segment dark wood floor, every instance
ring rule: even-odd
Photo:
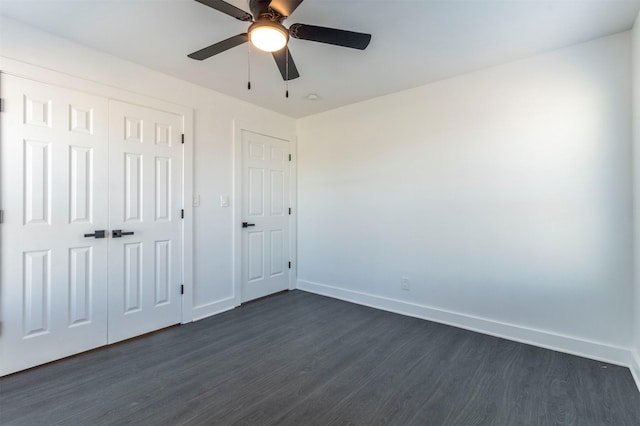
[[[628,369],[305,293],[298,290],[264,299],[209,319],[171,329],[0,379],[0,423],[5,425],[102,424],[168,425],[173,424],[319,425],[440,424],[549,425],[553,424],[600,425],[640,425],[640,396]]]

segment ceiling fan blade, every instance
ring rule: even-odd
[[[188,55],[188,57],[198,60],[203,60],[218,54],[232,48],[242,44],[248,41],[248,33],[242,33],[217,43],[211,45]]]
[[[297,68],[289,50],[288,47],[286,47],[278,51],[272,53],[273,56],[282,76],[283,80],[287,81],[287,73],[288,75],[288,80],[292,80],[297,78],[300,76],[298,72]],[[287,51],[288,53],[288,74],[287,71]]]
[[[366,49],[371,39],[371,35],[369,34],[355,32],[330,28],[316,26],[303,24],[294,24],[289,28],[290,36],[299,39],[307,40],[330,44],[362,50]]]
[[[252,21],[253,19],[251,15],[247,12],[232,5],[222,0],[195,0],[198,2],[235,18],[242,21]]]
[[[269,7],[281,15],[285,17],[289,17],[302,2],[304,0],[272,0]]]

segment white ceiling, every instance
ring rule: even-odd
[[[300,117],[472,71],[630,29],[640,7],[640,0],[441,0],[306,0],[284,24],[289,25],[297,22],[371,33],[373,37],[369,49],[362,51],[292,39],[289,45],[301,77],[290,82],[290,98],[286,100],[284,83],[270,54],[254,51],[251,68],[252,91],[247,90],[247,45],[238,47],[201,62],[187,58],[187,54],[238,33],[246,32],[247,24],[191,0],[0,0],[0,14],[119,57],[293,117]],[[234,5],[248,11],[246,0],[227,0]],[[305,98],[311,92],[321,97],[314,102]]]

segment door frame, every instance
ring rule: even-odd
[[[183,146],[183,165],[182,204],[185,214],[182,231],[182,283],[184,287],[184,293],[181,303],[181,324],[193,322],[193,280],[194,276],[193,267],[193,189],[194,179],[193,175],[194,165],[194,109],[166,101],[97,82],[8,58],[0,56],[0,72],[9,75],[32,80],[41,83],[78,91],[112,100],[130,103],[175,114],[182,117],[185,142]]]
[[[233,231],[233,293],[234,306],[240,306],[242,302],[242,233],[241,229],[242,217],[242,169],[243,165],[242,138],[242,130],[270,137],[288,141],[292,158],[290,162],[289,187],[290,205],[292,213],[289,217],[289,254],[292,264],[288,274],[289,290],[294,290],[297,276],[297,138],[292,128],[291,133],[283,132],[282,128],[267,122],[259,123],[248,123],[240,119],[233,119],[233,190],[232,201],[233,217],[232,221]]]

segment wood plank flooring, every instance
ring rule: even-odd
[[[0,379],[0,425],[121,425],[226,424],[251,425],[551,425],[640,425],[640,395],[628,369],[590,360],[297,291],[293,291],[251,303],[237,309],[196,323],[177,327]]]

